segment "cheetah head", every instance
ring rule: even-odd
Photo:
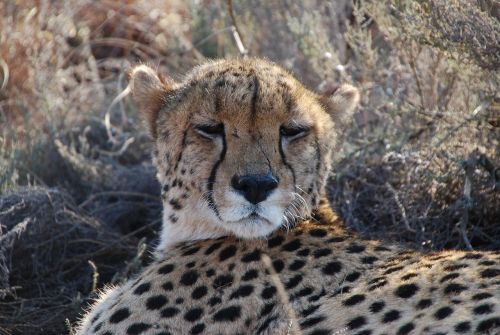
[[[318,203],[331,165],[333,151],[339,134],[349,119],[359,100],[358,90],[350,85],[341,86],[331,94],[319,95],[307,89],[285,70],[270,62],[258,59],[242,60],[238,59],[210,62],[191,71],[181,83],[162,77],[145,65],[137,66],[131,73],[130,87],[134,99],[146,121],[155,143],[154,160],[163,192],[164,211],[163,228],[159,250],[181,240],[200,239],[231,235],[242,238],[256,238],[266,236],[280,227],[293,224],[298,218],[307,217]]]

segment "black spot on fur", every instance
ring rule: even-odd
[[[410,333],[415,327],[415,325],[414,324],[410,322],[400,327],[397,333],[397,335],[406,335]]]
[[[165,282],[162,286],[162,288],[166,291],[172,291],[173,289],[173,284],[169,281]]]
[[[205,251],[205,255],[209,255],[214,251],[221,247],[222,243],[223,242],[218,242],[213,244]]]
[[[278,259],[279,260],[274,260],[272,263],[274,270],[278,273],[279,273],[283,270],[284,266],[285,266],[283,261]]]
[[[224,261],[232,257],[236,254],[237,249],[234,245],[230,245],[222,250],[219,254],[219,259],[220,261]]]
[[[257,278],[258,276],[258,271],[254,269],[252,269],[245,272],[246,273],[242,276],[242,280],[245,281],[251,280]]]
[[[326,236],[327,235],[327,231],[324,229],[318,228],[314,228],[316,229],[311,229],[309,232],[310,235],[314,237],[318,237],[321,238]]]
[[[259,328],[256,333],[259,334],[263,333],[268,328],[271,323],[277,319],[277,317],[275,316],[271,316],[264,321]],[[265,332],[268,333],[270,332]]]
[[[396,320],[400,318],[400,312],[396,310],[392,310],[385,313],[382,320],[383,323],[388,323]]]
[[[165,318],[170,318],[176,315],[180,312],[178,308],[174,307],[167,307],[161,311],[161,316]]]
[[[482,333],[488,331],[488,330],[492,330],[496,328],[500,327],[500,317],[492,317],[494,318],[487,319],[480,322],[477,327],[476,330],[478,333]]]
[[[459,277],[460,276],[459,273],[453,272],[454,273],[450,273],[446,275],[441,278],[440,282],[443,283],[447,281],[449,281]]]
[[[300,322],[300,328],[302,329],[306,329],[311,327],[325,320],[325,317],[323,316],[315,316],[317,317],[313,317],[303,320],[305,321]]]
[[[276,289],[274,286],[270,286],[265,288],[264,288],[261,294],[261,297],[264,299],[268,299],[272,298],[275,294],[277,290]]]
[[[110,323],[118,323],[124,320],[130,316],[130,312],[128,308],[123,308],[119,309],[112,314],[109,320]]]
[[[462,291],[467,290],[467,287],[460,284],[455,283],[451,283],[444,288],[444,293],[447,294],[460,294]]]
[[[389,268],[384,272],[384,275],[386,275],[400,270],[403,269],[403,266],[397,266]]]
[[[303,257],[307,257],[310,253],[310,249],[308,248],[304,248],[300,250],[297,253],[297,255]]]
[[[419,301],[416,306],[419,310],[426,308],[432,305],[432,300],[428,299],[423,299]]]
[[[131,325],[127,328],[127,334],[130,335],[136,335],[144,332],[151,328],[151,325],[144,323],[140,322],[142,323],[135,323]]]
[[[262,309],[260,313],[260,317],[266,316],[267,314],[271,313],[275,306],[275,303],[273,302],[269,302],[271,303],[266,303]]]
[[[419,289],[419,287],[417,285],[413,284],[406,284],[399,286],[394,292],[396,296],[406,299],[412,297]]]
[[[206,326],[202,323],[199,323],[197,324],[191,328],[190,333],[194,335],[196,334],[200,334],[204,331],[205,327]]]
[[[484,304],[474,308],[473,313],[477,315],[484,314],[488,314],[493,312],[493,309],[494,305],[492,304]]]
[[[161,308],[168,302],[166,297],[165,297],[161,295],[156,295],[158,296],[149,297],[146,302],[146,305],[147,309],[152,310],[160,309]]]
[[[174,210],[179,210],[183,208],[182,206],[178,200],[179,199],[171,199],[169,202],[170,205],[172,206]]]
[[[295,294],[296,297],[302,297],[307,296],[313,293],[314,291],[313,289],[309,287],[306,287],[302,289]]]
[[[192,291],[191,297],[196,300],[200,299],[205,296],[208,292],[208,290],[206,286],[200,286],[196,288]]]
[[[96,333],[102,328],[103,324],[103,322],[98,323],[95,327],[94,326],[93,332]]]
[[[477,301],[478,300],[488,299],[489,298],[493,296],[492,294],[484,292],[476,294],[473,296],[472,295],[472,299]]]
[[[407,274],[401,277],[401,280],[405,281],[418,276],[416,273],[410,273],[408,274]]]
[[[287,243],[288,244],[283,245],[282,249],[285,251],[294,251],[300,248],[301,247],[301,243],[299,239],[296,239],[292,241]]]
[[[357,280],[360,276],[361,274],[358,272],[353,272],[349,274],[348,274],[345,279],[345,280],[349,282],[353,282]]]
[[[222,309],[218,311],[214,314],[213,319],[215,322],[234,321],[240,317],[241,313],[241,307],[237,305],[233,305]]]
[[[451,271],[456,271],[460,269],[467,268],[468,266],[467,264],[463,264],[459,263],[459,264],[450,265],[443,268],[446,271],[453,272]]]
[[[453,309],[450,307],[446,306],[439,309],[435,312],[434,316],[437,320],[441,320],[444,319],[453,313]]]
[[[311,305],[311,306],[301,312],[301,316],[304,318],[314,313],[320,306],[321,305]]]
[[[150,287],[151,287],[150,283],[144,283],[138,286],[137,286],[133,292],[136,295],[140,295],[148,291],[149,291]]]
[[[495,277],[500,276],[500,269],[487,269],[480,272],[480,276],[483,278],[491,278]]]
[[[196,321],[200,319],[203,313],[203,309],[201,308],[194,308],[192,309],[191,309],[184,314],[184,319],[187,321],[192,322]]]
[[[244,255],[241,259],[243,262],[248,263],[250,262],[259,261],[261,256],[261,251],[258,249]]]
[[[334,261],[327,263],[322,269],[322,273],[326,275],[333,275],[341,271],[342,267],[342,265],[341,263],[336,261]]]
[[[361,258],[361,262],[364,264],[372,264],[378,260],[378,258],[373,256],[366,256]]]
[[[359,328],[366,324],[366,318],[362,316],[357,316],[359,317],[354,318],[348,322],[346,326],[351,330]]]
[[[357,294],[350,297],[342,302],[344,306],[352,306],[357,304],[365,300],[365,296],[361,294]]]
[[[213,287],[214,289],[218,289],[223,288],[229,285],[233,282],[233,276],[229,274],[224,274],[226,275],[221,275],[215,278],[213,282]]]
[[[466,321],[464,322],[458,323],[454,328],[457,333],[466,333],[470,331],[471,327],[470,322]]]
[[[385,302],[383,301],[378,301],[373,303],[372,303],[369,308],[372,313],[377,313],[382,310],[385,306]]]
[[[231,294],[230,299],[232,299],[249,296],[249,295],[253,293],[254,287],[251,285],[243,285],[241,286]]]
[[[167,274],[173,271],[174,267],[174,265],[172,264],[167,264],[160,267],[160,269],[158,271],[159,274]]]
[[[295,287],[303,280],[303,276],[299,274],[291,278],[286,282],[285,287],[287,289],[291,289]]]
[[[210,298],[208,302],[211,307],[215,306],[216,305],[221,303],[223,301],[219,298],[217,297],[214,297]]]
[[[299,259],[295,260],[288,266],[289,270],[294,271],[300,270],[306,263],[304,262],[306,261],[298,260]]]
[[[282,244],[284,240],[284,237],[280,235],[277,236],[268,240],[268,246],[269,248],[273,248]]]
[[[313,256],[316,258],[318,258],[330,255],[332,252],[332,250],[327,248],[322,248],[318,249],[313,252]]]
[[[194,247],[193,247],[189,249],[182,254],[182,256],[187,256],[192,255],[199,251],[200,249],[200,247],[196,246]]]
[[[370,335],[372,334],[372,330],[368,329],[364,329],[366,330],[363,330],[355,334],[356,335]],[[330,333],[332,332],[328,333],[328,334],[332,334]]]
[[[198,279],[198,274],[196,270],[190,270],[188,271],[187,271],[181,276],[180,283],[186,286],[190,286],[194,284],[195,284]]]
[[[462,259],[479,259],[483,257],[483,255],[478,253],[467,253],[466,255],[461,258]]]
[[[348,253],[360,253],[364,251],[366,247],[362,245],[352,244],[348,246],[346,250],[347,250]]]

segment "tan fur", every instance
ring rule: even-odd
[[[338,137],[349,121],[359,98],[358,90],[346,84],[325,96],[310,92],[282,68],[261,59],[246,60],[224,60],[205,64],[193,70],[182,83],[160,79],[152,69],[142,66],[131,72],[131,89],[156,141],[154,158],[163,192],[164,209],[163,228],[156,254],[157,259],[136,278],[109,292],[97,302],[81,323],[79,334],[397,334],[442,334],[496,332],[500,327],[500,269],[498,252],[444,252],[425,255],[379,241],[369,241],[347,231],[324,199],[320,201]],[[232,188],[231,180],[237,175],[252,175],[271,173],[279,180],[277,188],[262,202],[252,206]],[[290,125],[308,126],[308,132],[293,140],[279,130]],[[212,136],[199,125],[223,125],[223,131]]]

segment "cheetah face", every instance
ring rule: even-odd
[[[164,189],[164,219],[173,224],[187,224],[200,225],[192,229],[217,229],[246,239],[265,236],[282,226],[292,225],[298,218],[307,217],[318,202],[330,167],[332,152],[339,133],[357,104],[358,92],[353,86],[344,85],[328,96],[321,96],[306,89],[288,73],[276,65],[262,60],[224,60],[210,63],[194,69],[181,84],[161,78],[151,69],[143,65],[134,69],[131,75],[131,89],[135,100],[146,119],[156,144],[154,159],[158,170],[158,177]]]

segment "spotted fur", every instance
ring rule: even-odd
[[[158,77],[153,70],[141,65],[132,72],[131,87],[134,97],[146,120],[156,144],[154,158],[163,192],[164,212],[162,233],[155,260],[138,277],[104,293],[81,322],[77,334],[316,334],[497,334],[500,330],[500,253],[453,251],[423,254],[380,241],[365,240],[345,229],[322,196],[325,181],[337,140],[358,100],[357,89],[344,85],[326,97],[309,91],[284,70],[268,61],[253,60],[225,60],[206,64],[196,69],[180,84]],[[275,189],[254,204],[233,189],[235,175],[273,175],[277,182]]]

